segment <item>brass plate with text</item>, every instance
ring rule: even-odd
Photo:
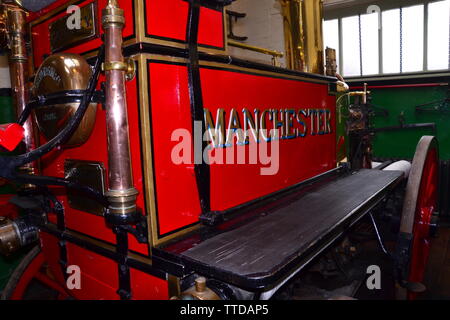
[[[79,12],[74,11],[55,21],[49,25],[50,43],[52,53],[70,47],[79,43],[85,41],[98,37],[97,12],[96,1],[79,9]]]

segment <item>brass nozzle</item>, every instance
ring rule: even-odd
[[[106,196],[110,204],[109,209],[111,214],[126,215],[132,213],[136,211],[136,199],[139,192],[134,188],[126,190],[110,190],[106,192]]]
[[[207,282],[205,277],[200,276],[196,278],[194,286],[183,292],[180,296],[176,297],[172,297],[171,300],[222,300],[217,293],[216,293],[207,286],[206,283]]]
[[[204,277],[199,277],[195,279],[195,288],[196,292],[201,293],[199,292],[204,292],[206,289],[206,278]]]
[[[117,2],[117,0],[109,0],[107,5],[102,11],[102,24],[104,28],[107,28],[112,25],[124,26],[125,22],[124,11],[119,6]]]
[[[21,247],[21,243],[20,238],[12,220],[8,219],[4,217],[0,217],[0,253],[6,256],[17,250]]]
[[[27,56],[25,38],[26,32],[26,13],[22,8],[15,6],[8,6],[7,11],[7,25],[9,42],[10,54],[9,60],[14,61],[21,61],[26,62],[28,58]]]

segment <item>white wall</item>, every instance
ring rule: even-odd
[[[281,9],[281,5],[278,0],[238,0],[226,7],[227,9],[247,14],[246,18],[241,18],[234,22],[233,33],[238,36],[246,36],[249,38],[243,43],[281,52],[285,52],[284,43],[283,19]],[[271,64],[271,56],[234,47],[229,46],[229,52],[232,56]],[[279,58],[281,65],[285,67],[285,58]]]

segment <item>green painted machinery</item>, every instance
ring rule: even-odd
[[[436,135],[439,143],[440,160],[450,160],[450,97],[448,85],[431,85],[433,86],[383,87],[370,88],[372,100],[372,103],[375,107],[376,114],[372,119],[373,128],[380,128],[399,127],[391,130],[377,132],[374,137],[373,142],[373,154],[375,158],[386,159],[392,158],[397,159],[412,159],[414,154],[415,148],[421,136],[426,135]],[[415,124],[424,124],[435,123],[435,130],[431,126],[417,127],[408,127],[408,125]],[[386,108],[387,114],[378,111]],[[401,128],[402,125],[406,127]]]

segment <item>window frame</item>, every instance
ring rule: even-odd
[[[359,75],[345,76],[348,78],[354,78],[375,77],[386,76],[428,74],[435,73],[450,72],[450,51],[449,54],[449,63],[447,68],[429,70],[428,67],[428,6],[431,3],[441,1],[439,0],[422,0],[404,4],[399,2],[397,6],[384,6],[381,2],[377,3],[381,9],[380,13],[380,20],[381,26],[378,30],[378,73],[364,75],[362,67],[359,67],[360,70]],[[383,12],[393,9],[398,9],[401,18],[402,16],[402,9],[416,5],[423,5],[423,54],[422,69],[418,71],[408,72],[403,71],[402,57],[400,57],[400,72],[386,73],[383,70]],[[338,72],[344,76],[343,71],[343,67],[344,57],[342,43],[343,45],[342,19],[347,17],[358,16],[359,23],[361,24],[361,15],[368,14],[366,13],[368,4],[358,8],[358,11],[348,9],[334,10],[330,9],[328,13],[325,10],[324,22],[337,19],[338,21],[338,41],[339,47],[335,48],[338,52],[339,61],[337,61],[338,67]],[[363,60],[361,33],[359,38],[360,57],[361,65]],[[402,35],[402,19],[400,18],[400,32]],[[400,46],[402,46],[401,42],[402,37],[400,35]],[[449,49],[450,47],[450,36],[449,38]],[[361,32],[361,27],[359,31]]]

